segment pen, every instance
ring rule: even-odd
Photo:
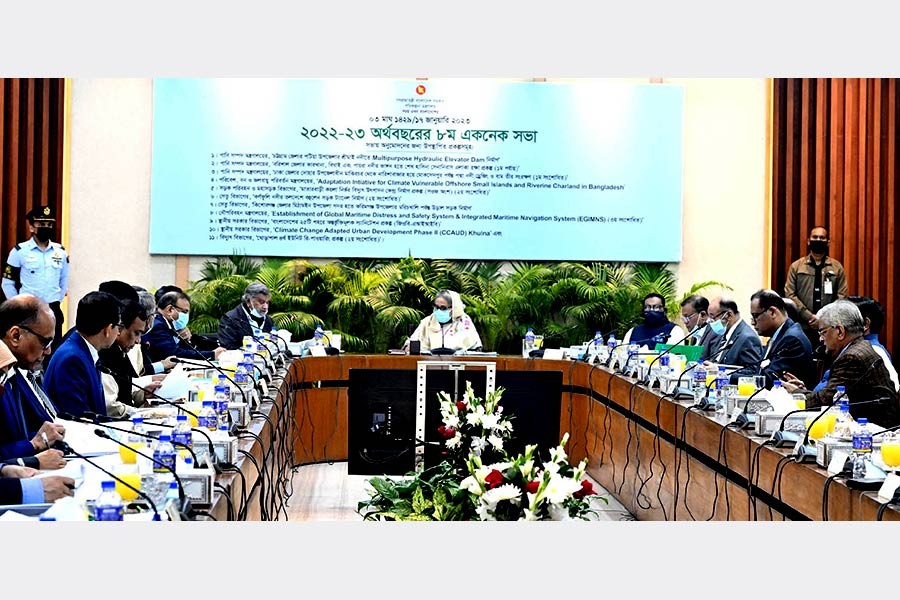
[[[41,436],[45,444],[46,448],[46,449],[50,450],[50,445],[47,436],[45,432],[41,432]]]

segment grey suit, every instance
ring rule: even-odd
[[[710,326],[706,324],[698,341],[697,344],[702,346],[703,350],[700,356],[700,361],[708,360],[714,349],[718,346],[721,336],[715,333]]]
[[[726,343],[724,333],[711,353],[710,360],[722,364],[745,366],[759,363],[762,358],[762,348],[761,341],[757,333],[742,319],[735,328],[730,338]]]

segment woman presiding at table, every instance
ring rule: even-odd
[[[422,320],[407,342],[404,347],[408,353],[410,341],[419,341],[422,353],[428,351],[434,354],[451,354],[458,350],[482,350],[482,343],[480,337],[470,317],[464,312],[465,306],[457,292],[448,290],[441,290],[436,295],[433,302],[433,313]]]

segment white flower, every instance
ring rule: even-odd
[[[488,506],[484,504],[481,504],[477,507],[476,512],[478,516],[481,521],[496,521],[496,519]]]
[[[534,460],[528,460],[519,467],[520,471],[525,478],[528,479],[530,478],[534,467]]]
[[[559,463],[566,462],[567,459],[567,455],[562,445],[561,445],[551,451],[551,461],[555,463]]]
[[[530,509],[526,508],[524,511],[524,517],[519,520],[532,521],[537,521],[538,519],[537,515]]]
[[[459,419],[457,415],[448,415],[443,418],[443,422],[446,427],[451,427],[455,429],[459,429]]]
[[[471,412],[466,415],[466,421],[471,425],[476,426],[480,424],[483,414],[484,413],[479,413],[479,409],[475,411]]]
[[[483,437],[473,437],[471,444],[472,452],[479,456],[480,456],[482,451],[486,443]]]
[[[571,518],[566,507],[558,504],[550,504],[548,507],[548,512],[551,520],[556,521],[564,521],[571,520]]]
[[[554,504],[561,503],[581,488],[581,484],[573,479],[563,478],[554,473],[551,477],[544,492],[545,498],[550,502]]]
[[[482,486],[477,479],[473,476],[467,476],[460,484],[460,488],[465,490],[470,493],[480,496],[483,492]]]
[[[457,431],[453,438],[446,440],[445,444],[447,448],[454,448],[460,445],[462,440],[461,434]]]
[[[488,430],[497,428],[499,421],[499,416],[495,414],[486,414],[481,417],[481,423],[484,428]]]
[[[510,500],[515,501],[519,498],[521,491],[517,486],[508,483],[487,491],[482,496],[482,501],[488,504],[491,508],[495,507],[497,503],[503,500]]]
[[[548,463],[544,463],[544,470],[554,475],[559,472],[560,466],[555,462],[550,462]]]
[[[498,450],[502,450],[503,446],[503,439],[495,435],[490,435],[488,441],[494,448]]]
[[[486,468],[490,470],[497,470],[501,472],[505,471],[507,469],[511,466],[512,462],[498,462],[487,466]]]

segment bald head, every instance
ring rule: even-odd
[[[51,344],[55,331],[55,316],[47,303],[32,295],[20,294],[0,304],[0,337],[16,358],[18,366],[24,369],[33,370],[39,366],[45,355],[49,354]]]

